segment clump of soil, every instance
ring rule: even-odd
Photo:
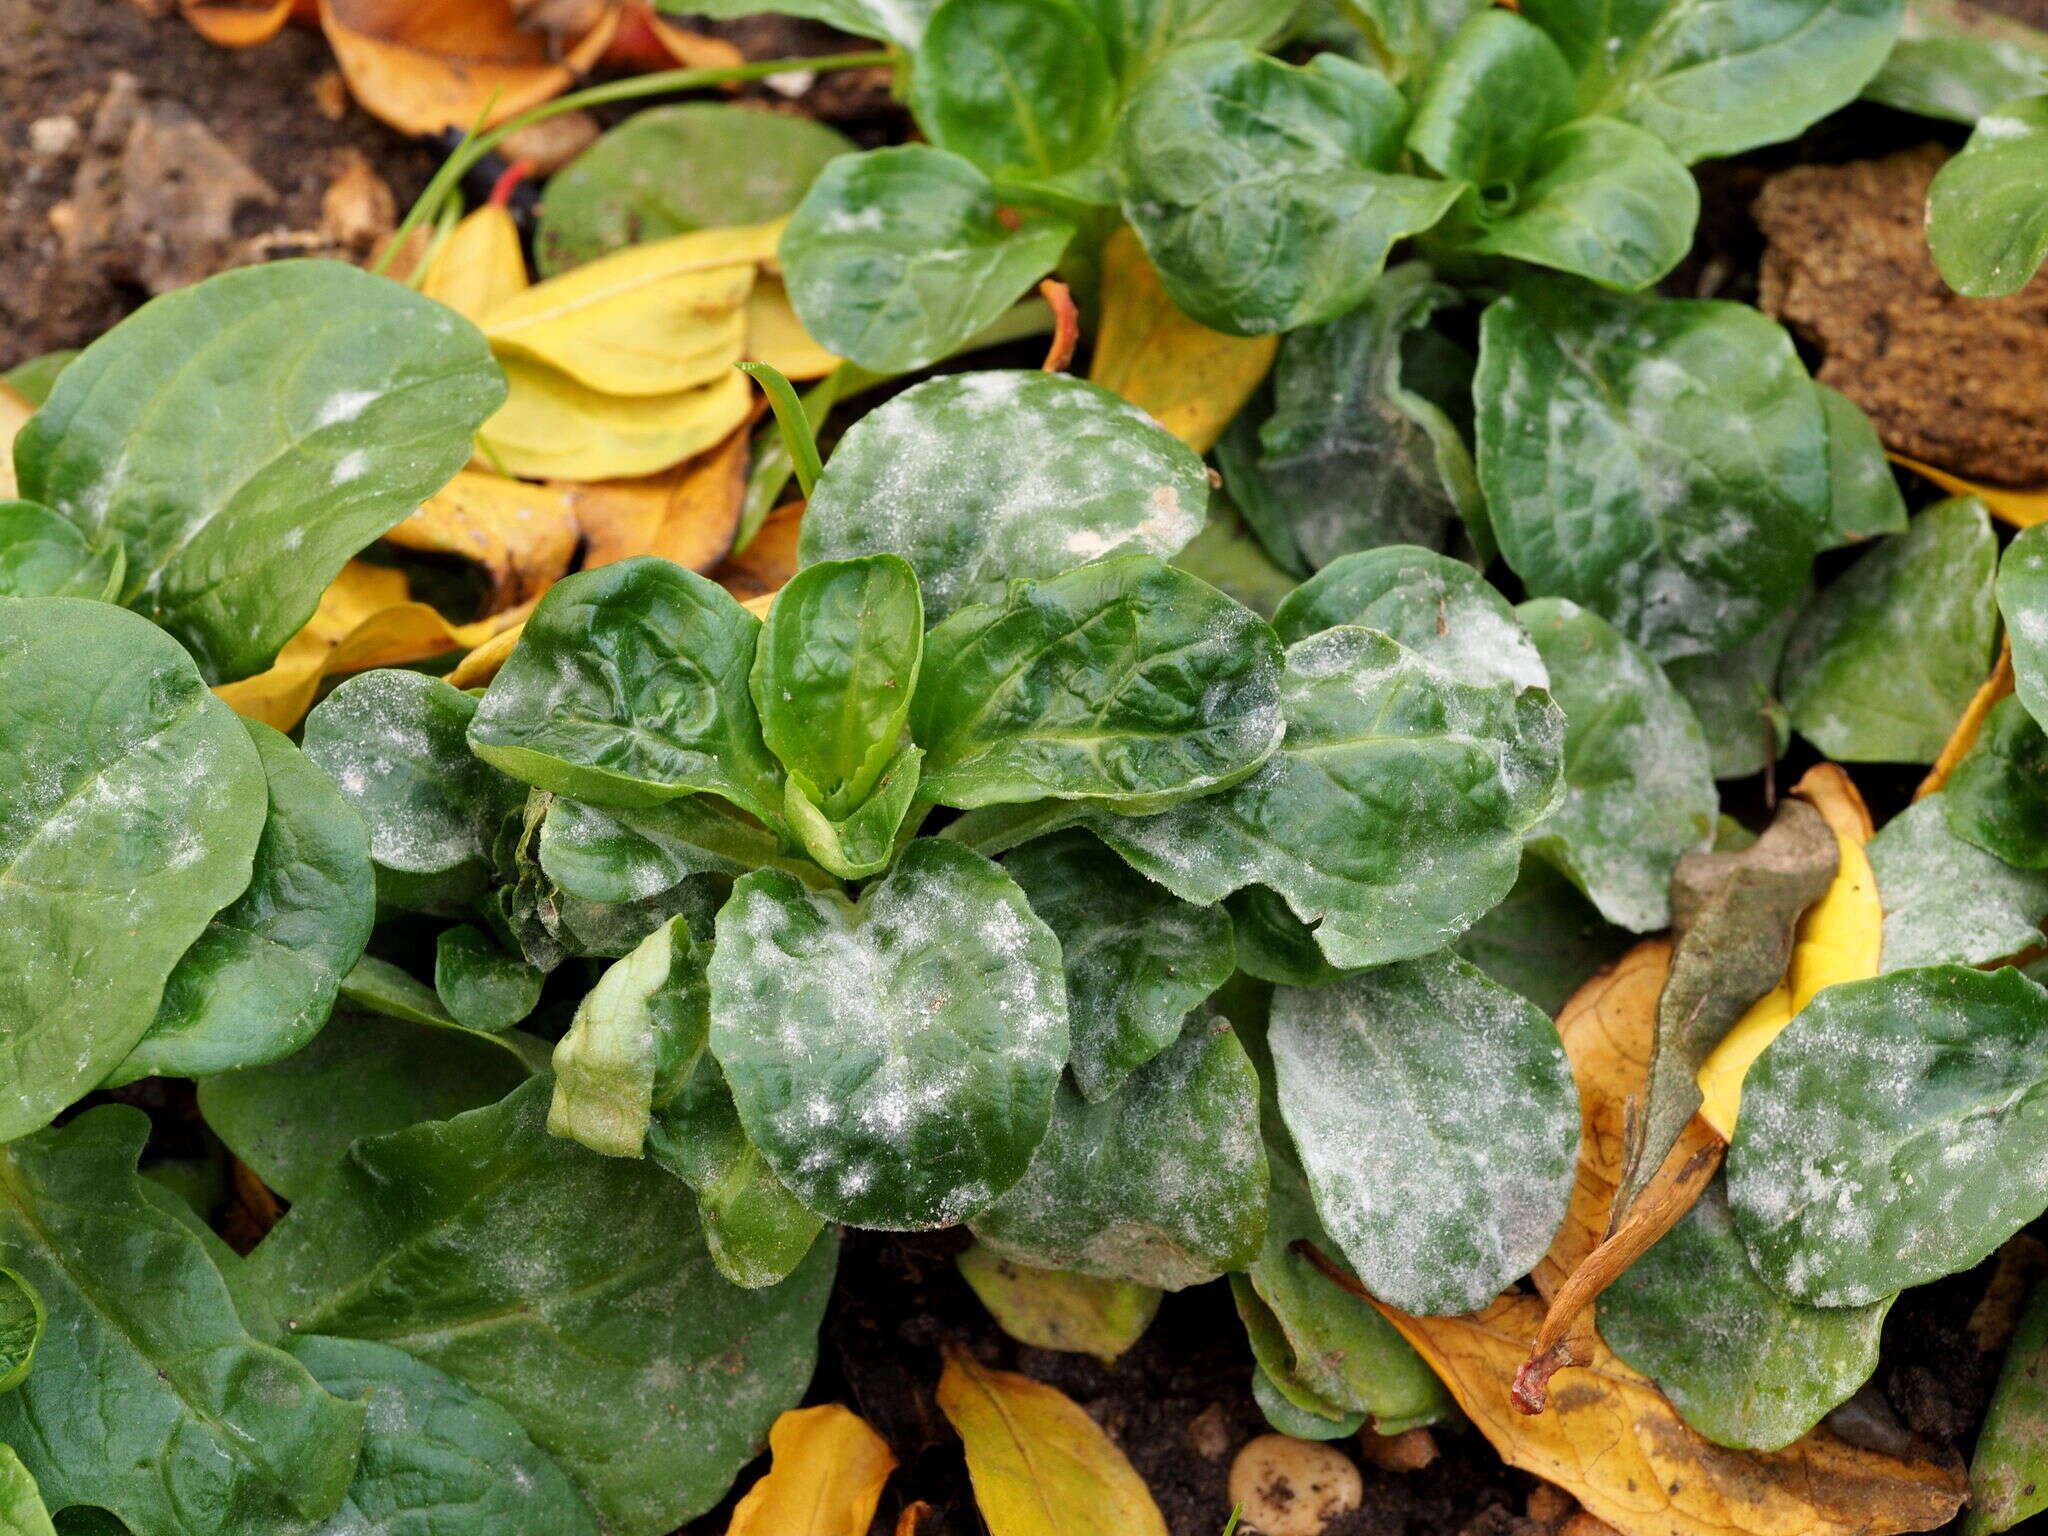
[[[1948,153],[1940,146],[1926,145],[1877,160],[1793,167],[1768,179],[1753,211],[1767,239],[1757,302],[1816,346],[1822,358],[1817,377],[1851,397],[1871,416],[1888,447],[1968,477],[2016,486],[2048,483],[2048,397],[2038,383],[2048,372],[2048,272],[2008,299],[1962,298],[1943,283],[1928,254],[1924,222],[1926,188]]]

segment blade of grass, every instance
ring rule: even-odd
[[[803,495],[809,498],[823,469],[815,439],[815,431],[804,402],[800,401],[788,378],[768,363],[748,361],[736,365],[760,384],[769,399],[785,450],[789,457]]]

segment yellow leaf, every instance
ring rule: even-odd
[[[887,1445],[863,1419],[837,1404],[783,1412],[770,1430],[771,1468],[736,1505],[727,1536],[867,1536],[883,1486],[896,1463]]]
[[[527,288],[486,313],[479,324],[495,350],[550,365],[592,389],[612,395],[665,396],[706,382],[742,358],[746,331],[745,302],[762,261],[772,256],[782,223],[764,225],[696,231],[623,249]]]
[[[1936,467],[1896,453],[1888,453],[1888,458],[1955,495],[1967,495],[1979,498],[1993,515],[2017,528],[2029,527],[2048,519],[2048,488],[2012,489],[1971,481]]]
[[[796,316],[781,278],[763,272],[746,300],[746,358],[767,363],[792,380],[809,380],[823,377],[837,368],[842,360],[816,343]]]
[[[1089,378],[1146,411],[1198,453],[1206,453],[1266,375],[1278,347],[1279,336],[1237,337],[1209,330],[1181,314],[1169,298],[1134,233],[1127,225],[1116,232],[1103,249],[1102,312]]]
[[[493,204],[475,209],[460,221],[433,259],[420,284],[421,292],[474,321],[523,292],[530,285],[517,227],[507,209]]]
[[[1511,1407],[1507,1390],[1534,1338],[1545,1308],[1535,1296],[1509,1293],[1475,1315],[1418,1319],[1380,1304],[1380,1309],[1439,1374],[1457,1402],[1508,1464],[1534,1473],[1574,1494],[1591,1514],[1630,1536],[1885,1536],[1940,1526],[1958,1510],[1967,1486],[1960,1466],[1888,1456],[1854,1446],[1820,1427],[1777,1453],[1744,1452],[1716,1446],[1688,1427],[1650,1381],[1629,1368],[1592,1335],[1589,1364],[1557,1386],[1545,1415],[1525,1418]]]
[[[639,555],[656,555],[695,571],[708,572],[726,556],[736,535],[747,472],[750,445],[744,424],[711,451],[657,475],[633,479],[561,484],[570,508],[587,542],[582,568],[589,569]]]
[[[670,395],[631,397],[602,394],[553,369],[515,357],[501,358],[510,387],[507,401],[478,434],[488,453],[507,473],[533,479],[596,480],[645,476],[663,470],[715,445],[747,419],[753,403],[748,378],[731,368],[707,384]]]
[[[180,9],[188,23],[206,40],[219,46],[237,48],[254,46],[269,40],[283,28],[293,8],[294,0],[180,0]]]
[[[449,554],[481,566],[491,584],[487,612],[496,613],[540,596],[567,571],[579,543],[578,525],[563,487],[538,485],[465,470],[425,504],[384,536],[387,541],[408,549]]]
[[[1001,1258],[979,1243],[962,1253],[956,1261],[962,1275],[1006,1334],[1031,1347],[1091,1354],[1107,1366],[1135,1344],[1158,1311],[1162,1292],[1147,1285],[1030,1267]]]
[[[1867,808],[1848,775],[1835,764],[1822,763],[1807,772],[1793,792],[1815,805],[1836,835],[1841,862],[1831,887],[1800,919],[1785,980],[1750,1008],[1702,1064],[1696,1079],[1704,1099],[1699,1115],[1724,1138],[1732,1138],[1739,1110],[1741,1084],[1749,1068],[1790,1021],[1825,987],[1878,974],[1884,918],[1876,882],[1864,847],[1873,831]]]
[[[2016,684],[2009,631],[2001,637],[2000,652],[1991,674],[1975,693],[1931,768],[1913,794],[1916,801],[1941,790],[1952,772],[1973,747],[1991,710],[2000,702],[2015,691]]]
[[[13,441],[35,410],[33,404],[17,390],[4,382],[0,382],[0,500],[15,499],[19,494],[12,452]]]
[[[977,1504],[991,1536],[1167,1536],[1167,1526],[1147,1489],[1126,1458],[1088,1414],[1060,1391],[1015,1373],[988,1370],[957,1346],[948,1346],[937,1403],[963,1440]]]
[[[481,641],[448,672],[445,679],[454,687],[465,689],[486,685],[494,678],[516,646],[523,632],[523,620]]]

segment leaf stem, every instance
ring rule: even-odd
[[[756,361],[745,361],[736,365],[761,385],[773,409],[785,449],[790,459],[803,496],[809,498],[823,469],[813,427],[804,402],[800,401],[788,378],[769,364]]]

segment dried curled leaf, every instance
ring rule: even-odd
[[[465,470],[409,517],[385,534],[386,541],[408,549],[449,554],[479,565],[490,582],[488,612],[496,613],[536,599],[567,571],[579,541],[577,521],[564,490]]]
[[[2016,681],[2010,633],[2001,636],[2000,651],[1991,674],[1972,697],[1956,727],[1927,774],[1913,794],[1916,802],[1942,790],[1955,769],[1975,746],[1988,716],[1998,703],[2015,692]]]
[[[708,573],[726,557],[737,531],[748,468],[750,443],[743,425],[709,451],[659,474],[633,479],[559,483],[586,541],[583,568],[592,568],[640,555],[658,555],[686,568]]]
[[[419,285],[423,294],[451,308],[473,322],[512,299],[530,285],[519,233],[508,209],[493,203],[477,208],[464,217],[432,257]]]
[[[2016,489],[1973,481],[1898,453],[1888,453],[1892,462],[1908,469],[1957,496],[1970,496],[1982,501],[1992,515],[2016,528],[2026,528],[2048,520],[2048,488]]]
[[[186,21],[206,40],[218,46],[235,48],[250,47],[266,42],[282,29],[294,9],[294,0],[180,0],[180,10]]]
[[[730,368],[708,383],[669,394],[630,397],[605,394],[581,384],[563,372],[518,357],[502,359],[510,390],[505,404],[479,431],[479,442],[507,473],[533,479],[598,480],[652,475],[714,446],[748,418],[753,398],[747,377]]]
[[[726,1536],[866,1536],[887,1477],[897,1464],[887,1444],[862,1418],[836,1403],[783,1412],[769,1431],[771,1467],[737,1504]]]

